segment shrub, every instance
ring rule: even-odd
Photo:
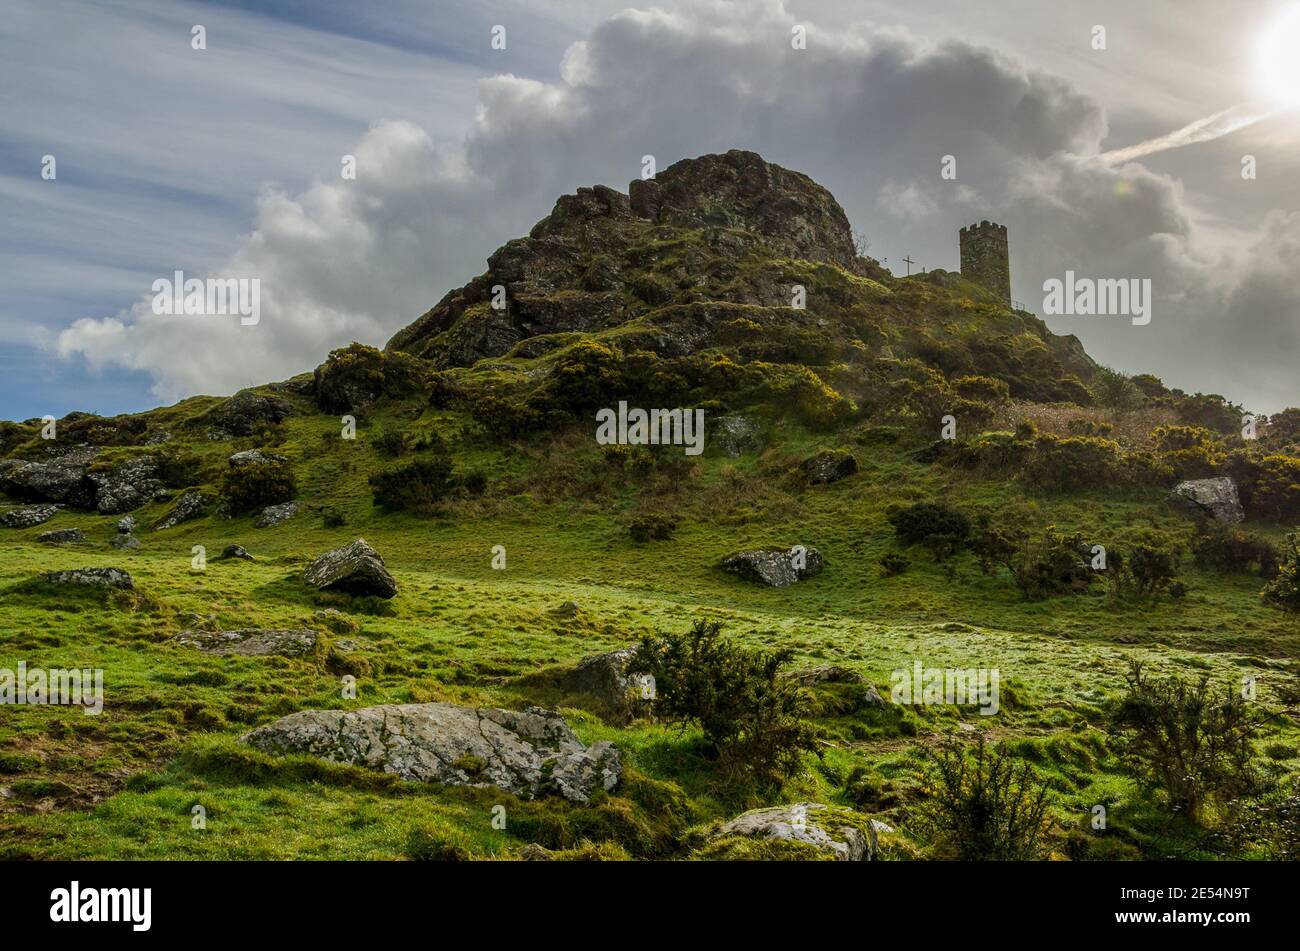
[[[1300,612],[1300,532],[1287,535],[1285,546],[1274,579],[1261,591],[1261,598],[1265,603],[1288,612]]]
[[[801,770],[803,752],[818,752],[813,727],[803,719],[805,701],[797,686],[780,673],[792,657],[791,651],[751,652],[724,640],[719,622],[697,621],[687,633],[643,637],[639,649],[627,668],[629,674],[650,674],[655,680],[655,715],[668,722],[699,725],[724,770],[734,777],[745,777],[761,787],[777,784]]]
[[[1166,590],[1173,591],[1178,560],[1178,555],[1174,551],[1153,545],[1138,544],[1125,553],[1115,550],[1108,552],[1107,575],[1110,581],[1112,598],[1144,597],[1153,597]],[[1179,593],[1185,593],[1185,587]]]
[[[1176,426],[1161,426],[1153,431],[1152,438],[1163,461],[1169,465],[1180,478],[1187,479],[1209,477],[1221,467],[1224,461],[1223,446],[1209,430],[1198,427]]]
[[[941,503],[922,503],[892,509],[887,516],[900,542],[906,545],[923,544],[931,551],[936,560],[940,561],[962,547],[970,536],[972,528],[970,520],[962,512]]]
[[[1040,434],[1025,467],[1024,476],[1031,485],[1057,491],[1070,492],[1099,487],[1125,481],[1126,473],[1121,449],[1118,443],[1112,440],[1098,437],[1070,437],[1060,438]]]
[[[417,359],[401,352],[388,352],[354,342],[347,347],[332,351],[326,361],[315,370],[314,381],[317,402],[324,411],[332,413],[351,413],[382,395],[405,396],[416,391],[420,386],[421,366]]]
[[[882,573],[885,577],[892,577],[906,572],[910,567],[910,562],[906,557],[894,552],[888,552],[880,558],[880,565]]]
[[[1101,366],[1094,375],[1091,389],[1096,400],[1100,405],[1109,409],[1118,414],[1135,408],[1143,399],[1142,392],[1125,373]]]
[[[1009,399],[1010,393],[1009,387],[1004,381],[984,376],[961,376],[952,381],[952,386],[959,395],[965,399],[987,403],[998,404],[1002,403]]]
[[[289,464],[277,460],[265,459],[229,469],[223,473],[220,490],[231,514],[239,515],[293,499],[297,493],[296,482]]]
[[[203,463],[199,456],[168,448],[158,454],[158,477],[169,488],[182,489],[201,483],[200,472]]]
[[[1300,458],[1286,455],[1275,454],[1264,457],[1254,468],[1248,494],[1251,509],[1256,513],[1281,521],[1290,521],[1300,516]]]
[[[416,459],[407,464],[371,475],[369,480],[375,505],[391,511],[403,511],[424,515],[435,512],[454,486],[451,459],[447,456],[437,455],[428,459]]]
[[[396,429],[381,429],[372,436],[371,441],[375,449],[381,454],[391,458],[403,455],[409,450],[409,439],[406,433]]]
[[[1121,758],[1133,774],[1145,787],[1162,791],[1170,808],[1197,822],[1203,821],[1206,805],[1213,804],[1225,810],[1234,801],[1256,794],[1261,788],[1261,778],[1252,763],[1252,742],[1257,727],[1243,698],[1230,686],[1221,693],[1212,692],[1207,676],[1193,684],[1175,677],[1157,680],[1146,677],[1141,663],[1134,661],[1126,678],[1127,690],[1110,717]]]
[[[1278,548],[1265,537],[1214,521],[1202,520],[1192,547],[1194,561],[1199,569],[1224,573],[1256,573],[1269,579],[1276,573],[1279,557]]]
[[[941,857],[965,860],[1034,860],[1042,857],[1048,825],[1046,815],[1048,800],[1047,787],[1028,763],[1014,761],[1003,745],[990,748],[982,734],[970,754],[960,743],[951,742],[929,753],[931,764],[925,783],[931,794],[921,809],[921,825],[934,838],[936,851]]]
[[[1009,531],[983,526],[969,545],[984,572],[991,573],[996,566],[1004,567],[1009,571],[1016,586],[1026,600],[1037,600],[1056,595],[1086,593],[1090,588],[1094,575],[1087,558],[1090,548],[1079,534],[1068,536],[1057,533],[1050,528],[1036,534],[1022,531]]]
[[[638,544],[644,544],[653,540],[668,540],[672,538],[677,526],[677,518],[660,514],[652,513],[635,516],[629,524],[629,532],[634,542]]]
[[[472,496],[481,496],[486,492],[488,481],[486,473],[481,469],[476,468],[465,472],[458,481],[466,493]]]

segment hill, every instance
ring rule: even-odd
[[[828,853],[825,842],[765,840],[724,822],[753,807],[827,806],[838,844],[894,858],[963,855],[935,785],[936,756],[983,733],[1050,793],[1038,850],[1059,857],[1259,857],[1284,848],[1266,827],[1241,828],[1220,791],[1246,774],[1209,762],[1194,811],[1152,780],[1135,750],[1133,659],[1152,676],[1253,692],[1244,762],[1271,782],[1250,790],[1264,814],[1300,768],[1296,724],[1295,542],[1286,540],[1300,513],[1300,411],[1255,420],[1222,396],[1183,393],[1150,376],[1125,377],[1094,363],[1079,344],[954,273],[897,278],[857,251],[847,218],[831,194],[807,177],[737,151],[680,162],[623,193],[599,186],[560,198],[551,214],[379,349],[356,344],[333,352],[314,372],[224,398],[199,397],[139,415],[0,423],[0,670],[102,668],[105,705],[97,717],[60,705],[11,706],[0,726],[0,852],[10,857],[328,858],[579,857],[806,857]],[[438,741],[450,743],[465,707],[524,742],[538,729],[563,751],[543,769],[498,774],[493,751],[467,745],[429,774],[364,767],[366,757],[310,745],[310,730],[342,731],[334,712],[437,703]],[[705,449],[596,440],[598,412],[628,408],[704,410]],[[997,706],[903,695],[919,670],[997,672]],[[659,691],[652,703],[625,705],[635,680],[623,654],[582,668],[580,660],[638,644]],[[361,537],[380,555],[397,596],[362,549],[313,562]],[[131,587],[78,583],[109,567],[129,572]],[[520,720],[532,706],[560,711],[574,737],[549,720]],[[1105,830],[1089,825],[1096,805],[1108,810]]]

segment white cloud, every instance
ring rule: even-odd
[[[996,218],[1011,227],[1017,295],[1036,302],[1042,280],[1070,268],[1094,276],[1152,277],[1158,298],[1151,327],[1062,322],[1057,329],[1078,333],[1104,362],[1161,373],[1173,384],[1266,403],[1297,402],[1284,388],[1260,382],[1296,363],[1296,296],[1282,280],[1299,227],[1293,217],[1271,220],[1263,249],[1272,251],[1277,270],[1242,269],[1205,251],[1177,181],[1133,163],[1112,169],[1099,159],[1108,124],[1100,105],[1063,80],[982,48],[955,41],[928,44],[896,29],[821,29],[809,19],[807,50],[790,49],[794,18],[776,1],[690,3],[672,11],[625,11],[601,23],[565,55],[555,83],[500,74],[480,83],[477,110],[462,141],[438,145],[409,121],[377,123],[357,144],[358,181],[323,181],[295,196],[269,189],[259,198],[254,230],[240,244],[222,273],[263,279],[263,320],[253,329],[215,318],[155,318],[141,306],[107,320],[78,322],[59,335],[59,353],[152,373],[160,397],[222,391],[304,370],[352,338],[378,344],[476,272],[493,247],[526,231],[562,192],[597,181],[624,189],[648,153],[663,167],[679,158],[732,148],[749,148],[828,185],[878,250],[918,251],[927,266],[956,266],[956,229],[974,216]],[[1241,331],[1224,317],[1240,310],[1277,329],[1249,371],[1217,361]],[[958,158],[958,182],[940,179],[940,159],[950,153]],[[881,207],[900,219],[879,221]]]

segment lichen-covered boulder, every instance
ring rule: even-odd
[[[720,564],[722,570],[742,578],[774,587],[785,587],[821,571],[824,565],[824,561],[818,549],[795,545],[793,549],[770,548],[741,551],[727,557]]]
[[[1184,481],[1175,486],[1169,497],[1170,502],[1197,516],[1210,518],[1229,524],[1236,524],[1244,521],[1244,513],[1234,481],[1228,476]]]
[[[79,528],[71,528],[44,532],[37,536],[38,541],[47,544],[69,544],[82,543],[86,541],[86,536],[83,530]]]
[[[99,587],[107,587],[125,590],[134,588],[133,578],[127,572],[119,568],[106,567],[102,568],[86,568],[58,571],[45,574],[41,577],[47,582],[58,584]]]
[[[861,861],[874,859],[878,853],[877,826],[868,818],[851,810],[818,803],[806,802],[747,811],[713,829],[701,857],[720,859],[757,857],[745,847],[744,840],[762,840],[777,848],[764,851],[763,858],[806,859],[828,859],[838,861]]]
[[[46,504],[13,508],[0,512],[0,526],[17,529],[34,527],[44,523],[53,517],[59,510],[60,506],[55,504]]]
[[[838,665],[822,665],[793,671],[788,674],[789,679],[802,685],[809,686],[827,683],[862,683],[865,679],[860,673]]]
[[[206,494],[197,490],[192,490],[184,493],[164,516],[156,522],[153,527],[155,531],[166,530],[182,523],[202,517],[206,512],[211,500]]]
[[[350,544],[326,553],[316,558],[307,569],[303,579],[317,590],[335,590],[357,595],[372,595],[384,598],[393,598],[398,592],[397,582],[387,570],[380,554],[363,539],[359,538]]]
[[[278,424],[292,413],[292,407],[288,402],[277,397],[260,395],[249,390],[244,390],[223,401],[205,416],[205,421],[214,427],[214,436],[251,436],[259,425],[264,423],[274,425]]]
[[[710,420],[708,436],[709,446],[724,455],[735,458],[747,453],[760,451],[763,447],[762,425],[759,420],[753,417],[741,415],[728,415],[714,418]]]
[[[241,741],[273,755],[304,753],[334,762],[376,769],[411,781],[480,787],[494,786],[524,799],[553,793],[582,804],[598,793],[614,789],[622,775],[619,749],[604,741],[587,748],[558,713],[535,707],[523,712],[437,703],[372,706],[355,710],[310,710],[294,713],[245,735]]]
[[[251,449],[234,453],[228,457],[227,463],[233,468],[240,468],[251,464],[271,462],[276,463],[288,463],[288,458],[280,454],[264,452],[259,449]]]
[[[818,453],[803,462],[801,467],[809,484],[813,485],[833,483],[856,473],[859,469],[856,459],[850,452],[830,450]]]
[[[87,465],[82,456],[70,454],[50,461],[15,461],[0,470],[0,490],[17,499],[34,502],[55,502],[82,508],[94,508],[96,485],[87,478]]]
[[[609,719],[618,724],[626,724],[638,716],[649,712],[654,693],[652,679],[646,674],[628,674],[627,667],[638,652],[636,645],[585,658],[575,667],[561,674],[558,679],[559,686],[568,692],[592,698],[608,712]]]
[[[87,479],[95,486],[95,508],[102,514],[118,514],[134,510],[151,502],[164,500],[169,495],[165,485],[159,477],[160,471],[158,456],[147,455],[130,458],[103,472],[88,472]]]
[[[223,631],[195,629],[182,631],[173,638],[180,645],[194,647],[206,653],[221,655],[302,657],[314,654],[320,641],[318,632],[310,629],[258,629],[254,628]]]
[[[297,513],[301,507],[301,503],[295,499],[287,502],[272,505],[265,507],[260,515],[254,522],[254,527],[261,528],[273,527],[286,521]]]

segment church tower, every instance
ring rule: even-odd
[[[979,224],[962,228],[960,232],[960,269],[963,277],[986,288],[999,296],[1007,305],[1011,306],[1011,297],[1008,240],[1006,227],[983,219]]]

